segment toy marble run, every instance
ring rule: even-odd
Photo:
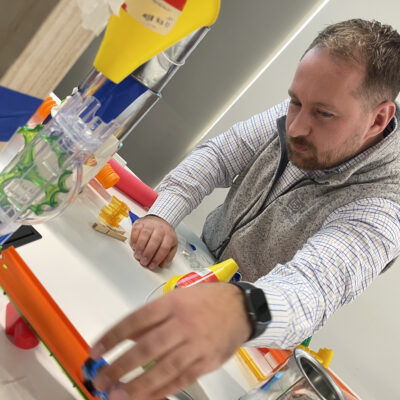
[[[94,61],[94,67],[67,99],[44,120],[35,119],[36,126],[28,125],[19,128],[10,141],[14,149],[12,155],[2,159],[3,168],[0,173],[0,245],[22,224],[32,224],[42,222],[59,214],[74,200],[84,185],[94,177],[118,148],[121,142],[134,128],[140,120],[159,99],[161,91],[217,18],[221,0],[126,0],[117,14],[110,17],[103,40]],[[5,153],[10,154],[10,146]]]

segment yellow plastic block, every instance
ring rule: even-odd
[[[103,221],[109,226],[117,228],[119,224],[122,219],[129,216],[129,207],[125,203],[121,201],[116,197],[112,195],[109,205],[103,206],[99,215],[99,218]]]
[[[310,348],[300,345],[298,347],[308,352],[322,364],[325,368],[329,368],[329,366],[333,358],[334,353],[332,349],[324,348],[319,349],[319,351],[317,352],[312,351]]]

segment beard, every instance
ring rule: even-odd
[[[288,158],[292,163],[292,164],[301,169],[308,170],[312,170],[323,169],[320,162],[318,160],[316,148],[312,144],[308,143],[305,139],[300,137],[296,138],[293,138],[286,136],[286,143],[288,154]],[[299,152],[293,149],[293,145],[298,145],[304,148],[306,150],[303,152]]]
[[[360,147],[360,134],[356,134],[351,137],[337,149],[327,152],[323,152],[318,156],[317,148],[313,144],[308,142],[304,137],[292,137],[286,136],[286,143],[288,154],[288,159],[297,167],[304,170],[321,170],[328,169],[340,164],[358,154]],[[298,151],[294,149],[293,145],[301,146],[304,151]]]

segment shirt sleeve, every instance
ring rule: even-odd
[[[191,154],[164,178],[160,184],[158,190],[159,195],[156,201],[150,209],[149,214],[157,215],[166,220],[174,227],[187,215],[198,206],[204,197],[212,192],[215,187],[229,187],[234,179],[248,164],[254,155],[263,144],[276,133],[276,120],[287,113],[288,105],[288,99],[282,103],[260,114],[254,116],[246,121],[237,123],[226,132],[197,146]]]
[[[299,344],[323,326],[329,317],[341,306],[350,302],[363,292],[382,271],[400,252],[400,206],[392,201],[380,198],[367,198],[353,202],[336,210],[329,216],[320,230],[308,240],[301,250],[297,252],[291,261],[283,265],[278,264],[269,274],[259,279],[255,284],[264,290],[272,313],[272,321],[263,335],[248,343],[249,346],[291,348]]]

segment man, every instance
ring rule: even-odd
[[[177,239],[173,228],[216,187],[231,187],[225,202],[210,214],[204,226],[203,239],[214,255],[222,260],[233,256],[245,278],[264,291],[273,320],[261,335],[251,341],[251,345],[294,347],[321,327],[335,310],[361,293],[400,252],[400,141],[395,99],[400,89],[400,35],[389,26],[361,20],[350,20],[330,26],[320,33],[302,57],[289,90],[290,100],[233,127],[227,132],[196,148],[193,153],[165,178],[160,187],[159,197],[147,216],[137,221],[132,228],[131,243],[136,259],[151,269],[168,264],[176,253]],[[241,344],[256,336],[254,321],[250,319],[243,290],[231,284],[209,283],[175,291],[133,313],[102,337],[91,353],[95,359],[128,337],[137,344],[100,373],[95,385],[100,389],[111,390],[111,399],[159,399],[189,384],[199,376],[221,365]],[[127,372],[152,360],[158,362],[139,377],[122,386],[114,385]]]

